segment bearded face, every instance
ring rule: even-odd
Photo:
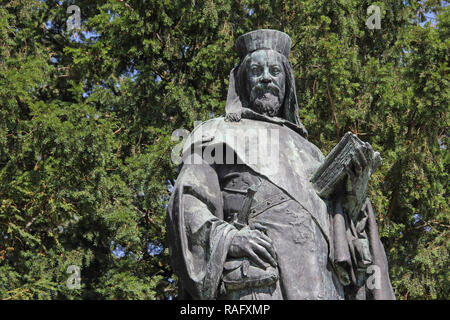
[[[250,106],[254,111],[271,117],[280,116],[280,111],[285,95],[285,81],[286,75],[283,67],[281,55],[277,52],[273,50],[263,49],[265,50],[259,50],[252,53],[247,63],[247,77],[250,102]]]

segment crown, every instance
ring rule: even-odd
[[[248,54],[254,51],[261,49],[271,49],[276,51],[288,58],[292,41],[289,36],[285,33],[277,30],[267,29],[262,29],[258,30],[255,30],[240,36],[236,42],[236,49],[241,60]]]

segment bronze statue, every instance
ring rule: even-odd
[[[248,33],[238,38],[236,45],[240,60],[239,64],[231,71],[225,116],[205,121],[195,129],[184,144],[182,165],[168,206],[167,227],[172,265],[179,279],[179,299],[395,299],[390,282],[385,252],[379,238],[372,207],[365,194],[370,175],[380,163],[381,159],[368,143],[364,143],[351,133],[347,133],[326,159],[318,148],[307,140],[307,131],[300,121],[292,66],[288,59],[291,43],[289,36],[281,31],[263,29]]]

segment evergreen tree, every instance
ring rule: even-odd
[[[179,140],[171,140],[175,129],[193,130],[194,122],[223,114],[230,71],[239,60],[233,46],[238,35],[260,28],[273,28],[289,33],[293,41],[290,59],[294,68],[302,120],[309,132],[309,139],[326,154],[348,130],[353,131],[379,151],[384,159],[383,165],[372,177],[368,193],[376,210],[380,234],[388,256],[392,283],[398,299],[445,299],[449,298],[449,243],[448,176],[449,26],[450,20],[447,2],[434,0],[415,1],[311,0],[299,1],[237,0],[145,1],[95,0],[59,1],[11,0],[0,4],[0,299],[165,299],[176,296],[176,279],[170,267],[165,239],[165,209],[177,171],[170,154]],[[81,30],[67,31],[67,7],[77,5],[81,10]],[[381,8],[381,29],[369,29],[366,24],[370,4]],[[72,290],[66,285],[70,265],[80,266],[82,287]]]

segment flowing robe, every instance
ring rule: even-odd
[[[356,289],[354,298],[365,298],[366,289],[358,277],[358,236],[352,235],[352,222],[342,218],[342,214],[336,214],[335,208],[317,195],[309,179],[325,159],[320,150],[306,139],[288,127],[275,122],[244,119],[238,122],[227,122],[221,117],[201,123],[185,142],[183,163],[168,205],[167,226],[170,254],[173,268],[179,278],[180,299],[216,299],[223,294],[222,275],[231,241],[238,230],[224,218],[224,201],[218,167],[234,165],[222,162],[232,158],[227,152],[232,151],[237,162],[245,165],[254,173],[278,188],[291,199],[290,204],[312,230],[309,248],[316,242],[315,258],[302,259],[305,250],[298,241],[289,241],[292,232],[286,231],[297,223],[286,216],[277,217],[273,211],[260,216],[272,235],[279,262],[280,279],[277,285],[282,294],[275,295],[277,299],[338,299],[344,297],[342,284],[335,282],[340,270],[348,276]],[[370,202],[365,208],[365,220],[358,225],[359,231],[363,231],[370,248],[370,262],[377,263],[381,269],[381,287],[371,291],[371,297],[385,299],[393,298],[388,274],[385,253],[378,236]],[[261,139],[263,132],[269,132],[277,138],[275,143],[269,138]],[[301,269],[314,272],[302,281],[298,280],[302,274]],[[320,286],[308,285],[308,281],[317,282],[318,278],[324,283]],[[270,144],[269,148],[263,148],[265,144]],[[255,150],[255,145],[263,147]]]

